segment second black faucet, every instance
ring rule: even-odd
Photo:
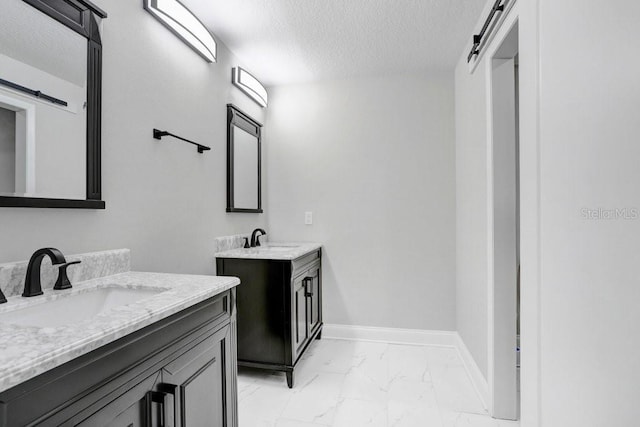
[[[71,288],[71,284],[66,274],[66,270],[69,265],[80,263],[80,261],[67,262],[62,252],[54,248],[44,248],[35,252],[30,259],[27,270],[24,289],[22,297],[31,297],[43,294],[41,285],[40,274],[41,264],[45,256],[49,256],[52,260],[52,264],[59,267],[59,275],[54,287],[55,290],[66,289]]]
[[[259,236],[263,235],[267,235],[266,231],[260,228],[256,228],[252,233],[250,246],[252,247],[256,247],[260,246]],[[259,235],[256,233],[260,233]]]

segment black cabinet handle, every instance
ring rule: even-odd
[[[313,287],[308,285],[313,285],[313,277],[306,277],[303,279],[303,283],[305,288],[305,297],[313,297]]]
[[[162,383],[158,387],[159,391],[151,391],[147,392],[147,403],[146,407],[147,413],[145,427],[156,427],[152,425],[153,417],[153,403],[160,405],[159,418],[159,422],[157,427],[173,427],[175,423],[173,405],[174,407],[175,392],[177,385]],[[167,399],[170,395],[173,401],[167,405]]]
[[[173,427],[176,425],[175,414],[175,405],[176,391],[178,387],[177,385],[168,383],[160,383],[158,386],[159,391],[165,394],[163,405],[163,417],[164,427]],[[167,405],[167,399],[170,395],[170,400]]]
[[[153,404],[156,403],[162,405],[162,409],[161,413],[164,414],[164,398],[165,394],[160,392],[148,391],[146,395],[146,405],[145,427],[155,427],[153,424]],[[165,424],[161,418],[160,425],[162,426]]]
[[[177,387],[179,387],[177,385],[168,383],[160,383],[158,386],[159,391],[163,393],[170,394],[174,396],[175,396]]]

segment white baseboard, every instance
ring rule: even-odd
[[[322,333],[324,338],[338,339],[360,341],[368,341],[389,343],[396,344],[421,345],[429,345],[455,347],[457,334],[456,332],[448,331],[436,331],[409,329],[390,328],[359,326],[330,324],[324,324]]]
[[[466,370],[477,393],[480,398],[485,409],[488,409],[489,397],[489,388],[488,383],[481,371],[464,342],[458,333],[456,331],[456,344],[455,346],[462,360]]]
[[[466,371],[485,409],[489,400],[489,391],[488,384],[468,349],[457,332],[453,331],[439,331],[407,329],[329,324],[323,324],[322,338],[361,341],[381,342],[395,344],[441,346],[455,348],[460,356]]]

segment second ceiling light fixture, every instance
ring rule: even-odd
[[[215,39],[201,21],[188,9],[177,0],[144,0],[144,8],[157,19],[198,53],[208,62],[216,62],[217,52],[217,47]]]

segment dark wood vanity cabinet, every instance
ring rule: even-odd
[[[190,426],[237,427],[237,401],[234,290],[230,290],[87,354],[0,394],[0,426],[36,425],[41,426],[123,427]]]
[[[241,283],[237,290],[238,365],[286,372],[288,386],[292,389],[294,382],[294,370],[298,361],[313,339],[320,339],[322,324],[321,249],[292,260],[229,258],[217,258],[217,275],[240,277]]]

